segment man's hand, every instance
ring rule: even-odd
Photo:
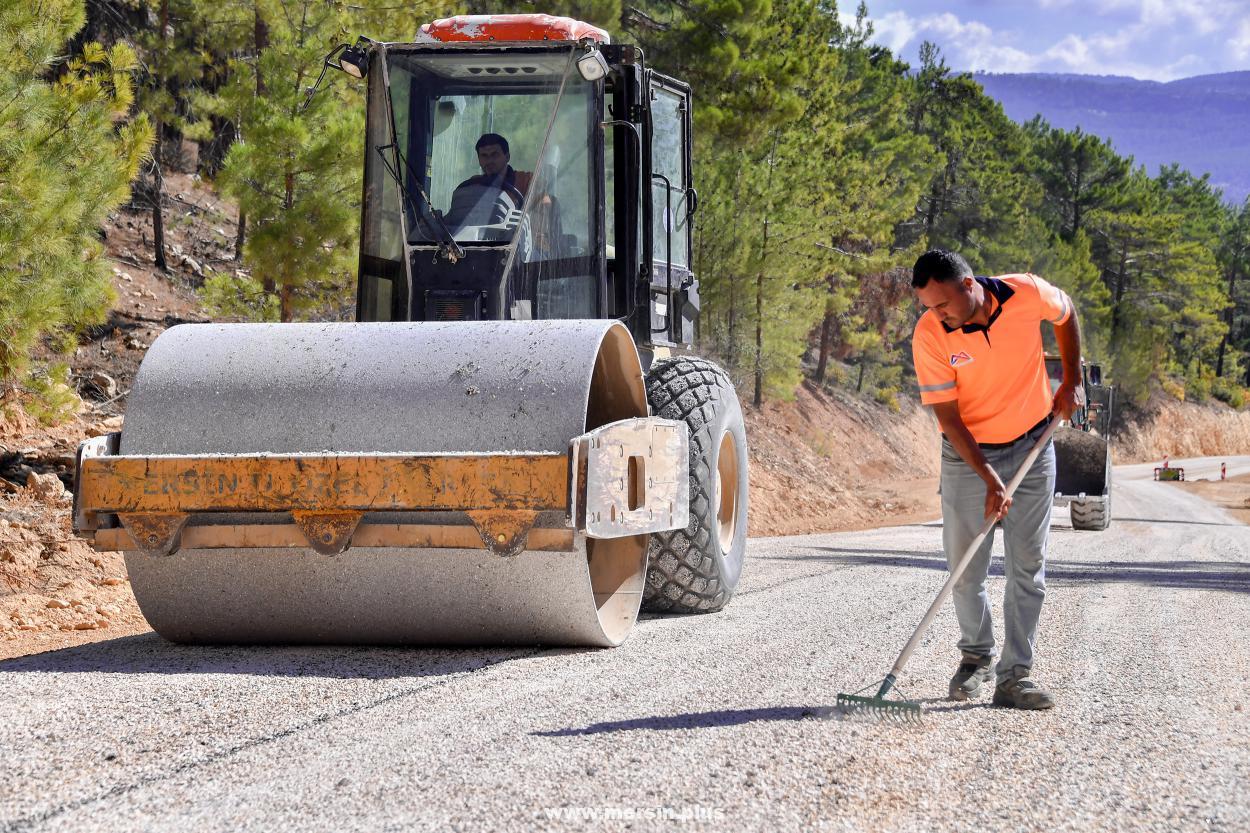
[[[990,472],[993,476],[993,480],[986,480],[985,518],[995,517],[998,521],[1006,516],[1014,498],[1006,495],[1006,487],[998,476],[991,468]]]
[[[1085,407],[1086,399],[1084,388],[1079,382],[1070,382],[1064,381],[1056,391],[1053,399],[1052,412],[1061,419],[1070,420],[1075,409],[1081,407]]]

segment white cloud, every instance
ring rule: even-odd
[[[1242,21],[1236,33],[1229,42],[1229,46],[1230,52],[1234,60],[1241,62],[1250,61],[1250,19]]]
[[[896,54],[900,53],[915,37],[919,30],[917,22],[903,11],[894,11],[872,20],[876,42],[887,47]]]
[[[1033,56],[1006,43],[1003,36],[994,32],[989,26],[977,21],[962,21],[953,13],[943,13],[914,18],[903,11],[893,11],[873,20],[874,40],[897,54],[903,53],[909,46],[925,40],[932,40],[940,46],[950,62],[959,68],[982,69],[1004,72],[1023,72],[1033,70],[1036,61]]]
[[[1202,70],[1202,61],[1197,55],[1187,54],[1167,64],[1147,63],[1133,60],[1133,56],[1152,54],[1138,43],[1142,34],[1136,30],[1126,30],[1110,35],[1095,35],[1087,37],[1068,35],[1040,55],[1040,64],[1049,71],[1061,71],[1094,75],[1118,75],[1150,80],[1166,81]]]
[[[997,31],[977,20],[963,20],[949,12],[914,17],[902,11],[893,11],[872,20],[875,40],[901,56],[926,39],[936,42],[953,68],[997,72],[1067,72],[1098,75],[1122,75],[1162,81],[1211,71],[1212,55],[1201,55],[1201,46],[1186,34],[1216,26],[1228,32],[1228,48],[1236,61],[1250,59],[1250,20],[1243,15],[1228,19],[1235,7],[1250,4],[1250,0],[1189,0],[1187,5],[1168,0],[1085,0],[1080,9],[1087,16],[1114,10],[1127,11],[1137,19],[1111,31],[1098,32],[1092,25],[1080,27],[1093,34],[1069,34],[1050,44],[1038,43],[1029,32]],[[1075,0],[1037,0],[1044,7],[1056,8],[1071,4]],[[1177,48],[1166,50],[1160,47],[1161,39],[1170,39]],[[1234,20],[1239,26],[1233,36]]]
[[[1210,34],[1229,27],[1248,13],[1247,0],[1135,0],[1089,0],[1087,6],[1097,14],[1134,13],[1141,24],[1154,31],[1188,25],[1201,34]],[[1041,0],[1044,6],[1055,0]]]
[[[971,69],[984,69],[1002,72],[1028,72],[1036,67],[1036,58],[1021,50],[1003,43],[1003,36],[995,33],[989,26],[977,21],[962,22],[952,13],[944,13],[926,18],[926,31],[937,36],[933,39],[960,56],[962,63]]]

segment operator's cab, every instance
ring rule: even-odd
[[[1086,406],[1077,408],[1074,412],[1071,421],[1073,427],[1086,431],[1092,430],[1104,438],[1110,436],[1114,390],[1113,386],[1103,384],[1101,365],[1081,359],[1082,384],[1086,395]],[[1064,375],[1062,358],[1055,354],[1045,354],[1045,364],[1050,383],[1052,394],[1058,390]]]
[[[691,223],[695,206],[690,159],[690,89],[647,68],[634,46],[611,45],[605,32],[575,21],[538,15],[499,15],[454,18],[425,25],[418,43],[366,43],[368,90],[367,141],[357,316],[361,321],[522,320],[617,318],[625,320],[640,347],[689,345],[699,306],[698,286],[691,271]]]

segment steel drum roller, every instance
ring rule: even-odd
[[[168,329],[151,347],[136,378],[120,442],[121,455],[315,454],[568,452],[571,439],[599,426],[648,414],[641,365],[626,328],[613,321],[186,325]],[[357,546],[333,556],[306,548],[179,549],[170,556],[135,550],[125,553],[132,587],[145,616],[159,634],[179,642],[616,645],[625,638],[636,617],[646,569],[646,535],[595,540],[577,532],[570,551],[528,550],[507,558],[483,548]],[[198,516],[188,522],[195,524],[257,523],[257,517]],[[568,519],[552,511],[539,517],[535,528],[568,528]],[[444,524],[466,525],[465,513],[442,512],[435,519]],[[388,523],[396,518],[375,513],[365,522]],[[289,522],[289,517],[275,515],[260,522]]]

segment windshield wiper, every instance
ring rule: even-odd
[[[441,212],[434,208],[428,195],[413,175],[407,160],[394,144],[374,146],[387,171],[398,186],[406,208],[411,209],[411,213],[426,230],[439,243],[439,254],[454,264],[465,256],[465,250],[456,240],[444,221]],[[385,151],[393,149],[408,172],[414,189],[420,196],[425,206],[425,211],[420,210],[414,205],[409,187],[394,168]],[[433,218],[432,225],[429,218]]]

